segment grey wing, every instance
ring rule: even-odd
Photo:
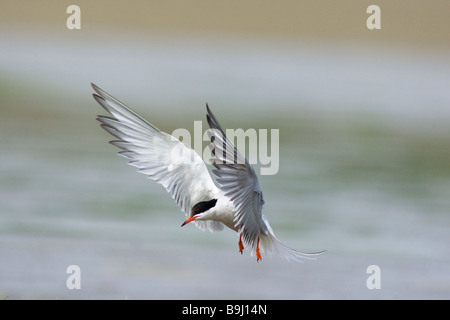
[[[268,230],[262,216],[262,207],[264,203],[263,196],[255,171],[244,156],[242,155],[228,138],[207,104],[207,120],[211,129],[208,133],[211,141],[210,147],[214,156],[211,160],[215,168],[213,172],[217,177],[216,181],[219,185],[219,187],[233,202],[235,214],[234,220],[245,243],[255,248],[258,237],[261,233],[268,235]]]
[[[101,127],[119,140],[109,142],[123,150],[118,153],[127,158],[130,165],[137,167],[139,172],[145,174],[149,178],[163,185],[183,211],[188,215],[193,205],[200,201],[211,200],[217,193],[217,189],[201,157],[192,149],[188,147],[174,137],[161,131],[123,104],[93,84],[91,84],[97,94],[93,94],[94,99],[113,116],[98,116],[97,120],[101,122]],[[223,223],[212,221],[200,221],[195,223],[199,228],[213,231],[219,231],[223,229]]]

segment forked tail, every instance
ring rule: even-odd
[[[277,254],[281,257],[287,260],[294,260],[302,263],[304,259],[309,259],[314,260],[316,256],[325,252],[326,250],[321,251],[317,252],[309,253],[298,251],[287,246],[283,243],[275,236],[271,227],[266,217],[263,214],[263,221],[265,222],[267,229],[267,235],[260,238],[260,242],[262,249],[265,254]]]
[[[281,257],[287,260],[294,260],[302,263],[304,259],[310,259],[314,260],[316,256],[325,252],[326,250],[318,252],[308,253],[298,251],[287,246],[276,237],[273,232],[269,232],[267,236],[262,236],[260,239],[260,244],[264,253],[269,255],[273,254],[277,254]]]

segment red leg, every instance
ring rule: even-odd
[[[238,246],[239,244],[239,250],[241,254],[243,254],[244,244],[243,246],[242,239],[242,235],[240,235],[239,241]]]
[[[262,260],[262,258],[259,250],[259,246],[260,238],[258,237],[257,245],[256,249],[256,253],[257,261]]]

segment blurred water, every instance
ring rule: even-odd
[[[59,39],[16,37],[0,43],[1,148],[0,221],[0,296],[10,299],[33,298],[55,299],[92,298],[210,299],[411,298],[450,299],[449,210],[450,205],[449,62],[446,56],[394,53],[388,50],[372,52],[368,48],[279,45],[225,41],[150,38],[145,45],[132,39],[81,39],[71,42]],[[216,234],[201,232],[192,226],[180,229],[184,216],[163,189],[125,165],[94,120],[101,109],[91,98],[90,80],[95,82],[169,132],[180,125],[192,130],[193,121],[204,119],[204,102],[208,101],[225,127],[280,128],[280,170],[277,175],[260,177],[266,203],[264,211],[279,238],[292,247],[304,251],[329,250],[316,260],[299,264],[268,257],[258,264],[249,254],[239,255],[236,234],[228,230]],[[73,263],[81,267],[81,290],[68,290],[66,268]],[[369,290],[366,285],[368,266],[376,264],[381,268],[381,290]]]

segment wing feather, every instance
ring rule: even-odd
[[[175,201],[188,216],[192,206],[201,201],[210,200],[216,196],[218,191],[201,157],[193,150],[174,137],[160,130],[116,99],[95,85],[91,84],[96,93],[92,96],[111,116],[98,116],[97,120],[101,123],[101,127],[117,139],[109,142],[122,150],[118,154],[128,159],[128,163],[137,168],[139,172],[144,174],[149,178],[163,185]],[[223,224],[215,221],[200,221],[195,223],[199,228],[214,231],[223,230]]]
[[[263,196],[255,171],[245,158],[228,138],[207,104],[207,120],[211,129],[208,133],[211,141],[210,148],[214,156],[211,160],[215,168],[213,172],[216,176],[219,187],[233,202],[235,214],[234,220],[245,243],[253,248],[256,246],[257,240],[261,233],[267,235],[268,231],[267,227],[263,220],[262,213],[262,207],[264,203]]]

